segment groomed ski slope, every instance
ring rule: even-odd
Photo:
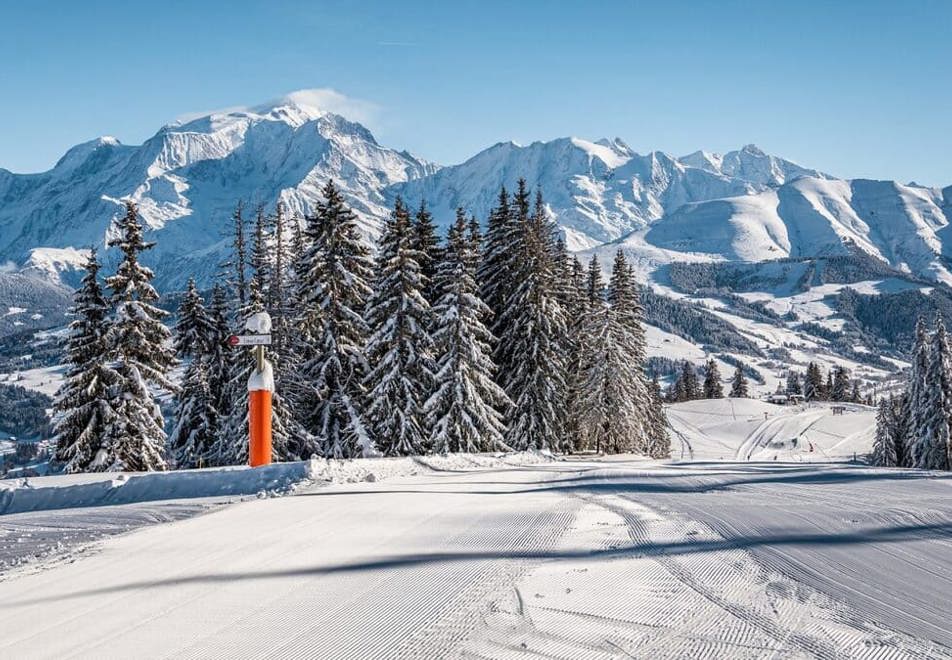
[[[668,406],[666,410],[672,433],[672,456],[684,460],[712,460],[820,462],[861,460],[870,452],[875,432],[875,409],[863,405],[820,402],[789,406],[776,405],[752,399],[725,399],[691,401]],[[834,414],[834,407],[842,409],[842,414]]]
[[[634,457],[582,458],[522,465],[477,456],[471,462],[378,474],[348,483],[310,482],[286,496],[247,499],[192,517],[116,536],[39,570],[11,571],[0,578],[0,657],[36,658],[172,657],[419,658],[952,658],[952,480],[948,475],[830,463],[707,461],[657,463]],[[697,424],[705,437],[741,447],[754,431],[714,437],[711,425]],[[836,416],[823,429],[850,438],[848,415]],[[806,411],[789,415],[783,425],[813,424]],[[68,515],[67,508],[15,516]]]

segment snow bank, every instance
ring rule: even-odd
[[[127,504],[150,501],[187,499],[209,497],[287,494],[310,482],[319,484],[376,481],[388,478],[413,475],[428,471],[461,471],[474,469],[537,464],[556,460],[549,452],[525,452],[508,454],[453,454],[442,456],[332,460],[315,458],[308,461],[275,464],[256,468],[243,466],[146,473],[107,473],[68,475],[0,482],[0,515],[36,511]]]

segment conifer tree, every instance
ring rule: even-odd
[[[723,398],[723,389],[719,370],[717,365],[713,358],[707,361],[705,369],[705,376],[703,386],[704,399],[714,399]]]
[[[366,351],[370,367],[366,382],[368,393],[367,417],[377,440],[377,448],[387,456],[424,454],[429,437],[423,407],[432,389],[433,377],[433,346],[429,331],[431,324],[431,311],[424,294],[425,279],[420,266],[424,253],[416,248],[419,238],[406,207],[398,197],[380,240],[375,280],[366,315],[371,332]]]
[[[171,449],[176,465],[181,468],[198,467],[202,465],[209,450],[216,440],[219,432],[219,416],[209,384],[207,366],[212,359],[211,350],[216,330],[193,281],[190,277],[186,293],[180,305],[175,331],[174,344],[177,356],[187,362],[182,386],[177,395],[176,422],[169,440]]]
[[[334,183],[329,180],[322,192],[324,198],[317,206],[317,213],[307,218],[306,233],[309,244],[302,259],[305,272],[301,287],[301,304],[319,312],[308,324],[307,332],[318,339],[314,355],[301,369],[313,385],[318,399],[309,423],[325,457],[344,458],[375,453],[374,443],[364,419],[365,397],[364,378],[367,372],[367,361],[364,353],[368,332],[363,312],[371,292],[372,264],[368,248],[358,231],[355,214],[349,208]]]
[[[655,374],[649,385],[649,394],[651,398],[651,405],[649,409],[649,429],[648,433],[649,443],[647,452],[650,457],[656,459],[669,458],[671,452],[670,437],[668,433],[668,421],[663,408],[661,387]]]
[[[225,390],[228,379],[231,357],[233,352],[226,342],[231,334],[231,328],[229,320],[228,303],[224,287],[217,282],[213,287],[210,304],[208,310],[208,318],[211,326],[206,355],[206,377],[214,408],[218,411],[220,416],[228,415],[228,404],[225,400]]]
[[[729,396],[732,398],[749,398],[749,386],[742,365],[738,362],[733,376],[731,388]]]
[[[786,394],[791,395],[800,395],[803,393],[801,387],[799,374],[791,369],[787,371],[786,382]]]
[[[834,370],[832,387],[830,389],[829,398],[834,401],[843,402],[850,400],[850,382],[848,370],[840,364]]]
[[[432,332],[437,358],[434,392],[425,405],[431,433],[430,448],[437,453],[490,451],[506,449],[504,415],[512,404],[505,393],[493,380],[495,367],[491,358],[493,338],[483,321],[491,316],[489,308],[479,297],[475,274],[474,244],[464,234],[463,218],[460,214],[449,232],[435,282],[439,296],[433,310],[434,323]]]
[[[244,307],[246,303],[247,289],[246,273],[247,259],[247,251],[245,237],[245,222],[243,216],[243,203],[239,201],[233,214],[233,256],[230,264],[233,274],[232,286],[235,288],[240,307]]]
[[[417,260],[419,264],[424,296],[429,304],[433,304],[436,295],[434,281],[440,258],[440,248],[435,225],[431,214],[426,206],[425,201],[422,200],[414,218],[411,229],[412,235],[411,248],[418,253]]]
[[[554,278],[554,230],[544,212],[528,217],[528,196],[524,181],[520,180],[519,190],[513,206],[518,215],[519,231],[514,254],[515,260],[503,311],[495,326],[502,329],[497,354],[501,385],[513,402],[507,430],[507,444],[516,449],[557,449],[563,442],[566,386],[565,381],[566,358],[561,349],[567,326],[564,310],[559,303]]]
[[[587,350],[591,351],[591,359],[586,360],[578,390],[578,410],[579,420],[589,443],[599,452],[616,453],[627,451],[641,451],[648,446],[643,415],[645,411],[638,385],[641,376],[636,371],[636,364],[627,353],[624,333],[617,313],[606,301],[596,306],[588,310],[585,328]]]
[[[952,443],[952,431],[949,426],[952,421],[952,353],[943,321],[939,318],[930,345],[929,362],[925,380],[926,388],[924,400],[926,413],[923,427],[917,439],[914,452],[917,468],[935,470],[949,470],[949,454]]]
[[[807,401],[819,400],[823,398],[823,377],[819,366],[814,362],[809,362],[804,383],[804,396]]]
[[[105,469],[105,458],[97,458],[102,450],[102,440],[111,434],[111,426],[117,422],[118,414],[114,407],[115,399],[112,390],[119,383],[119,376],[110,364],[106,336],[106,324],[109,308],[98,280],[99,263],[94,249],[90,249],[80,287],[75,293],[66,352],[67,369],[65,379],[55,398],[54,435],[56,446],[54,460],[70,473],[90,470],[94,464],[99,469]]]
[[[909,409],[907,436],[910,441],[909,452],[906,458],[910,467],[918,464],[918,458],[917,452],[919,448],[918,438],[923,434],[929,414],[926,394],[928,389],[926,380],[930,359],[930,349],[927,329],[924,319],[920,316],[916,322],[914,343],[912,351],[912,358],[907,390],[907,394]]]
[[[178,388],[168,379],[167,372],[175,363],[174,354],[167,345],[171,333],[161,322],[168,314],[155,306],[159,296],[151,284],[153,272],[139,263],[140,254],[154,245],[145,241],[135,204],[127,201],[125,215],[116,222],[117,237],[108,244],[119,248],[122,254],[116,273],[106,280],[116,312],[108,332],[108,341],[120,380],[114,406],[118,414],[118,419],[104,445],[100,469],[121,471],[166,470],[164,421],[158,403],[154,400],[150,384],[174,393]]]
[[[876,466],[891,467],[898,465],[892,433],[890,408],[892,403],[883,397],[879,403],[876,420],[876,429],[873,447],[872,462]]]
[[[908,394],[905,392],[890,400],[890,434],[895,450],[897,466],[906,467],[911,467],[909,428],[910,402]]]
[[[491,311],[493,335],[498,338],[508,333],[503,324],[509,320],[504,318],[505,307],[509,297],[520,252],[522,230],[511,212],[510,200],[506,188],[501,187],[497,205],[490,213],[482,258],[478,273],[478,281],[481,287],[480,296]]]
[[[682,365],[682,370],[679,379],[679,401],[686,401],[695,400],[701,398],[701,392],[694,366],[689,361],[685,360]]]

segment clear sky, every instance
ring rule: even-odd
[[[344,94],[381,142],[444,164],[458,163],[495,142],[511,139],[523,143],[569,135],[592,139],[619,136],[640,152],[658,149],[681,155],[701,148],[721,152],[754,142],[767,151],[840,176],[886,178],[943,186],[952,184],[952,0],[897,2],[658,1],[437,1],[181,2],[32,0],[0,3],[0,167],[22,172],[47,170],[71,145],[108,133],[127,143],[140,143],[164,124],[186,114],[239,105],[254,105],[302,88],[329,88]]]

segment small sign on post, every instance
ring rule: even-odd
[[[230,346],[270,346],[272,343],[272,339],[270,334],[255,334],[253,335],[233,335],[229,337],[228,342]]]

